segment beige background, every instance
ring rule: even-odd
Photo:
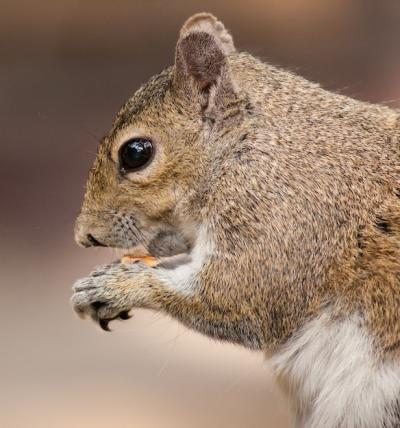
[[[97,147],[97,141],[108,129],[118,108],[140,84],[172,62],[175,41],[180,25],[192,13],[204,10],[216,13],[233,33],[238,47],[295,71],[329,88],[365,100],[400,106],[400,2],[396,0],[337,0],[155,1],[116,0],[110,1],[47,0],[7,2],[0,0],[0,189],[1,194],[0,243],[1,285],[0,426],[6,428],[184,428],[191,427],[230,428],[288,427],[290,420],[287,405],[275,387],[262,356],[230,345],[212,342],[159,315],[137,311],[135,318],[124,324],[114,323],[112,335],[101,332],[91,323],[77,320],[69,306],[70,288],[75,279],[89,272],[93,266],[114,259],[111,250],[81,250],[73,242],[73,223],[81,202],[84,182]]]

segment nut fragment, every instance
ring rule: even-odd
[[[158,260],[154,257],[146,255],[144,256],[130,255],[126,255],[121,258],[121,263],[126,264],[131,264],[141,262],[145,264],[150,267],[154,267],[158,265],[159,264],[159,260]]]

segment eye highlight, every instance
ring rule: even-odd
[[[151,159],[153,155],[153,144],[151,140],[144,138],[133,138],[124,143],[121,147],[119,151],[119,157],[121,172],[124,173],[128,173],[140,169],[146,165]]]

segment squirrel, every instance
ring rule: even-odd
[[[279,383],[288,394],[299,427],[324,428],[392,428],[400,426],[400,111],[359,101],[326,90],[290,72],[277,68],[235,48],[231,34],[214,16],[203,12],[190,17],[181,29],[176,48],[174,65],[147,81],[121,109],[110,132],[102,141],[88,179],[83,204],[75,226],[76,241],[84,247],[101,246],[129,249],[155,257],[161,262],[153,268],[142,263],[116,262],[96,268],[92,274],[75,282],[72,305],[80,317],[89,316],[107,330],[110,320],[127,319],[132,308],[146,308],[166,313],[190,328],[211,337],[265,352]]]

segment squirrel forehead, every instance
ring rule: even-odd
[[[112,129],[109,135],[109,139],[113,140],[118,133],[129,125],[145,111],[150,105],[160,105],[163,101],[167,92],[171,88],[172,82],[173,68],[169,67],[161,72],[160,74],[154,76],[140,88],[136,92],[122,107],[117,115]]]

